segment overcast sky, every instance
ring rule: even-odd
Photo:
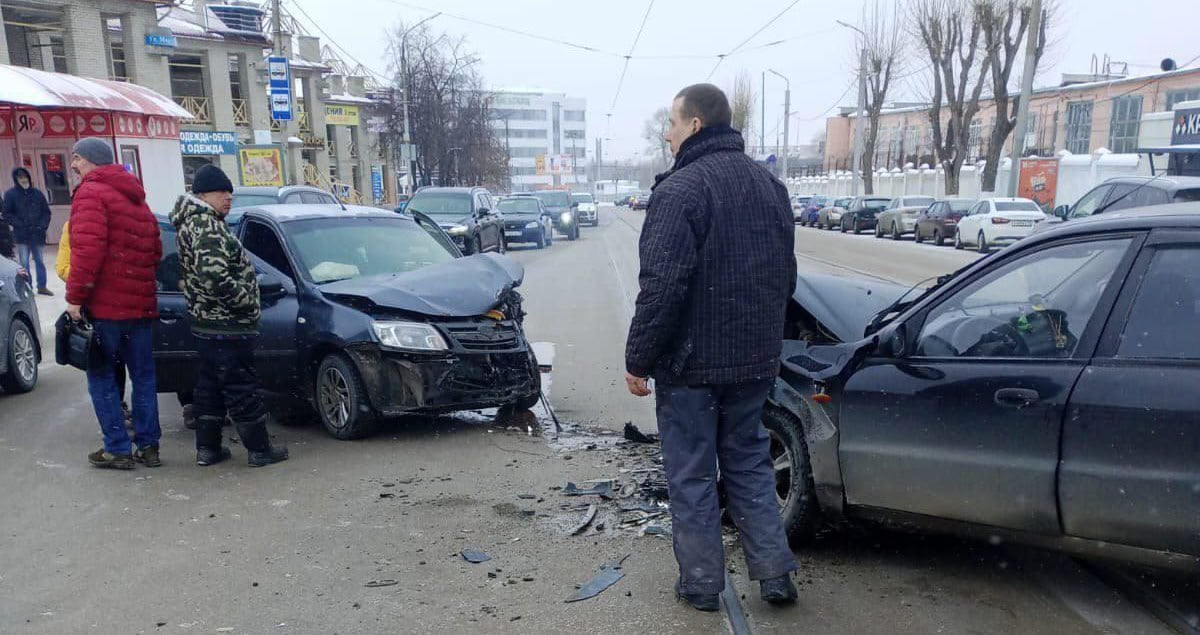
[[[616,92],[625,56],[631,47],[651,0],[347,0],[282,0],[314,35],[320,35],[297,8],[304,9],[337,44],[371,68],[384,72],[387,31],[400,20],[412,23],[440,11],[447,12],[429,23],[436,30],[463,36],[482,59],[479,69],[490,87],[538,87],[587,98],[589,150],[597,136],[605,138],[605,161],[641,155],[647,143],[640,137],[644,120],[657,108],[667,104],[680,87],[707,79],[728,90],[739,70],[749,72],[758,87],[763,70],[771,68],[790,78],[792,91],[791,141],[807,143],[839,105],[854,105],[854,33],[835,22],[861,23],[861,1],[801,0],[716,68],[717,55],[731,51],[785,9],[793,0],[654,0],[618,98]],[[1128,63],[1131,76],[1155,72],[1162,57],[1173,57],[1180,65],[1200,55],[1200,38],[1196,37],[1195,9],[1199,0],[1060,0],[1061,10],[1051,34],[1052,46],[1037,77],[1037,85],[1056,85],[1062,72],[1088,72],[1093,54]],[[766,144],[773,147],[781,130],[784,81],[769,74],[766,81]],[[457,19],[449,14],[597,49],[604,53],[585,51]],[[919,98],[919,87],[911,81],[902,84],[895,98]],[[676,59],[636,59],[640,57],[684,56]]]

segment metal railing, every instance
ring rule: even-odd
[[[249,126],[250,122],[248,100],[236,98],[232,100],[233,106],[234,121],[235,125],[240,125]]]
[[[349,141],[347,145],[348,149],[348,154],[350,158],[357,159],[359,156],[358,144],[353,141]]]
[[[178,105],[192,114],[192,118],[188,123],[203,124],[208,124],[212,123],[210,104],[209,98],[205,97],[178,96],[173,99]]]
[[[363,204],[364,198],[352,185],[339,180],[331,179],[327,176],[322,174],[313,164],[305,162],[303,169],[304,182],[308,185],[332,192],[343,202],[349,204]]]
[[[297,104],[297,107],[294,113],[294,122],[298,123],[300,132],[311,132],[311,128],[308,114],[302,105]],[[281,128],[278,121],[272,120],[270,129],[274,132],[279,132]]]

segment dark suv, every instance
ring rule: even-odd
[[[543,204],[553,219],[554,227],[572,241],[578,239],[580,232],[578,211],[579,203],[573,199],[570,192],[563,190],[547,190],[533,193]]]
[[[540,373],[523,330],[522,298],[516,290],[523,280],[523,267],[506,256],[491,254],[464,257],[434,221],[420,214],[402,215],[373,208],[351,206],[277,205],[245,208],[233,227],[259,273],[262,313],[255,359],[263,390],[284,406],[281,415],[318,417],[328,433],[341,440],[368,435],[380,417],[507,406],[529,409],[540,399]],[[158,392],[190,393],[196,382],[197,343],[190,330],[180,277],[175,229],[165,218],[159,217],[164,256],[158,271],[158,320],[154,326]]]
[[[446,231],[466,254],[489,252],[505,253],[506,249],[503,220],[489,191],[479,187],[427,187],[419,189],[408,202],[404,211],[420,212],[430,217]]]

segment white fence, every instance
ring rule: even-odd
[[[1058,152],[1059,165],[1055,205],[1074,204],[1080,196],[1105,179],[1118,176],[1130,176],[1148,173],[1149,168],[1138,154],[1114,154],[1102,148],[1089,155],[1074,155],[1065,151]],[[874,176],[874,195],[885,197],[895,197],[905,195],[923,195],[941,198],[946,196],[944,171],[939,167],[921,166],[917,168],[909,164],[905,169],[879,170]],[[838,196],[850,196],[854,194],[854,178],[851,172],[841,171],[825,176],[789,179],[788,187],[791,193]],[[1011,160],[1005,157],[1001,162],[998,172],[995,192],[982,191],[982,173],[984,164],[966,165],[961,170],[958,198],[979,198],[1007,195]]]

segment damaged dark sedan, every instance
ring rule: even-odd
[[[421,215],[404,216],[364,207],[278,205],[244,208],[234,228],[258,270],[263,309],[256,360],[264,389],[286,408],[281,417],[318,416],[327,432],[342,440],[368,435],[380,418],[416,413],[434,413],[494,407],[532,408],[540,397],[540,376],[535,358],[523,331],[522,298],[516,290],[523,280],[522,266],[503,255],[486,254],[464,257],[435,222]],[[189,393],[195,383],[196,340],[191,335],[179,279],[174,229],[164,219],[161,226],[165,257],[159,271],[159,316],[155,345],[159,392]]]
[[[781,374],[765,414],[776,470],[779,501],[792,537],[799,542],[811,536],[820,519],[870,521],[907,529],[952,532],[999,542],[1010,540],[1083,556],[1195,571],[1200,562],[1199,499],[1200,400],[1194,390],[1200,371],[1200,206],[1185,204],[1111,214],[1054,228],[937,280],[921,290],[868,281],[802,274],[791,306]]]

